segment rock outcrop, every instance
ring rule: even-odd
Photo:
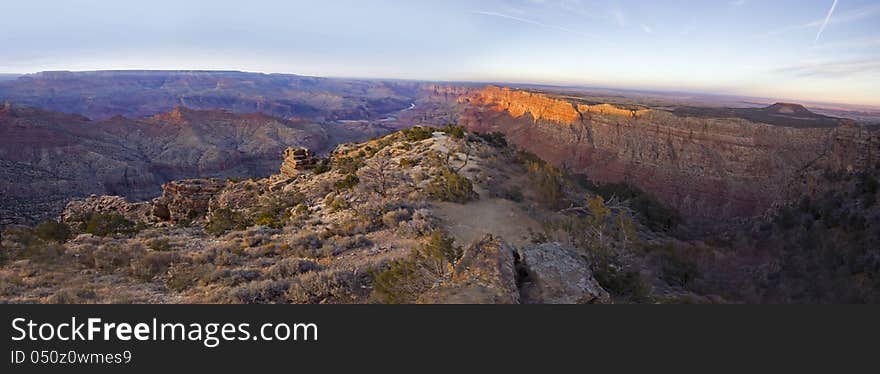
[[[227,183],[214,179],[195,179],[169,182],[163,185],[163,195],[152,202],[152,215],[162,221],[179,222],[203,217],[207,214],[210,202],[213,197],[222,191]]]
[[[316,159],[311,151],[307,148],[287,148],[284,153],[284,158],[280,170],[281,174],[291,178],[295,177],[304,171],[312,170],[316,165]]]
[[[520,287],[524,303],[556,304],[577,304],[610,303],[611,299],[609,293],[603,289],[593,275],[588,261],[570,249],[564,247],[559,243],[546,243],[544,244],[527,246],[517,251],[519,269],[521,274]]]
[[[60,217],[63,222],[85,222],[93,214],[118,214],[131,221],[142,222],[148,220],[151,212],[151,207],[149,203],[131,203],[126,201],[125,198],[118,196],[97,196],[93,195],[83,200],[75,200],[68,203]]]

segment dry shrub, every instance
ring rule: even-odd
[[[167,272],[168,275],[165,280],[166,287],[172,290],[179,292],[197,285],[202,285],[207,278],[217,270],[214,265],[206,264],[173,263],[169,268]]]
[[[408,221],[412,216],[411,212],[404,208],[394,210],[390,211],[384,214],[382,218],[382,222],[389,228],[397,228],[401,222]]]
[[[287,244],[289,247],[289,255],[296,257],[314,258],[318,256],[318,251],[321,247],[323,243],[322,242],[318,235],[311,231],[308,230],[297,233],[291,236]]]
[[[410,237],[419,237],[430,234],[432,232],[436,229],[436,220],[431,213],[430,210],[424,209],[419,209],[414,211],[410,220],[398,224],[399,234]]]
[[[286,280],[265,280],[247,283],[234,288],[227,296],[227,301],[234,303],[254,304],[286,303],[286,297],[287,291],[290,286],[290,282]]]
[[[138,279],[145,281],[150,281],[155,277],[166,272],[171,264],[179,259],[178,254],[173,252],[149,252],[131,262],[131,274]]]
[[[327,303],[345,303],[354,301],[361,290],[363,279],[357,273],[347,270],[332,269],[323,271],[303,273],[292,279],[287,294],[288,300],[292,303],[304,304]]]
[[[129,250],[123,247],[111,244],[107,244],[97,247],[81,247],[82,252],[79,257],[82,264],[100,271],[113,271],[120,268],[129,266],[136,255],[135,251]]]
[[[278,280],[288,278],[304,273],[321,270],[321,267],[315,262],[303,259],[293,258],[286,258],[279,261],[267,270],[267,277]]]
[[[81,304],[90,302],[94,302],[97,298],[96,292],[90,288],[66,288],[58,291],[46,298],[45,302],[49,304]]]

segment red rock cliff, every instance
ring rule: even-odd
[[[459,101],[464,107],[460,120],[469,129],[479,131],[502,131],[515,144],[538,155],[548,161],[588,175],[591,179],[601,182],[626,181],[654,193],[693,219],[704,221],[758,215],[775,204],[804,192],[801,184],[807,183],[803,177],[806,172],[828,168],[853,170],[877,163],[878,138],[859,126],[846,125],[835,128],[796,128],[768,125],[735,118],[704,118],[682,117],[660,110],[625,108],[609,104],[587,105],[548,95],[495,87],[488,87],[459,97]]]

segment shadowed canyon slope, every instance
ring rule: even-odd
[[[698,221],[706,222],[720,219],[758,215],[774,205],[816,191],[810,175],[825,170],[847,170],[862,169],[877,163],[880,146],[876,132],[847,121],[813,114],[799,105],[779,104],[764,109],[694,110],[666,111],[631,105],[620,106],[497,87],[488,87],[462,96],[459,100],[463,106],[460,123],[472,130],[483,132],[501,131],[514,143],[549,161],[600,182],[626,181],[656,194],[662,199]]]
[[[100,71],[96,72],[46,72],[16,77],[0,82],[0,101],[4,102],[0,116],[0,173],[3,177],[0,225],[15,223],[32,223],[57,215],[69,199],[94,194],[116,194],[135,200],[156,197],[162,183],[175,179],[199,177],[258,177],[267,175],[276,167],[277,159],[287,146],[304,146],[318,153],[327,151],[337,144],[380,136],[414,124],[436,125],[436,121],[453,121],[450,107],[455,100],[435,100],[425,85],[418,83],[317,78],[292,75],[232,72],[180,71]]]
[[[134,199],[150,198],[158,194],[162,183],[177,179],[211,176],[254,176],[267,175],[277,168],[277,160],[287,146],[296,145],[322,151],[330,146],[330,136],[324,127],[314,123],[279,119],[262,114],[235,114],[219,110],[198,111],[182,108],[140,120],[117,117],[102,121],[92,121],[84,117],[24,107],[6,106],[0,108],[0,164],[3,215],[4,223],[36,221],[57,215],[68,199],[95,194],[121,195]]]

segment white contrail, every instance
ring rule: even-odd
[[[552,29],[589,38],[596,38],[595,36],[571,29],[559,26],[544,23],[529,19],[496,12],[482,11],[471,11],[472,14],[502,18],[544,28]]]
[[[818,42],[823,32],[827,26],[829,22],[838,3],[838,0],[834,0],[832,5],[828,13],[817,34],[815,41]]]

